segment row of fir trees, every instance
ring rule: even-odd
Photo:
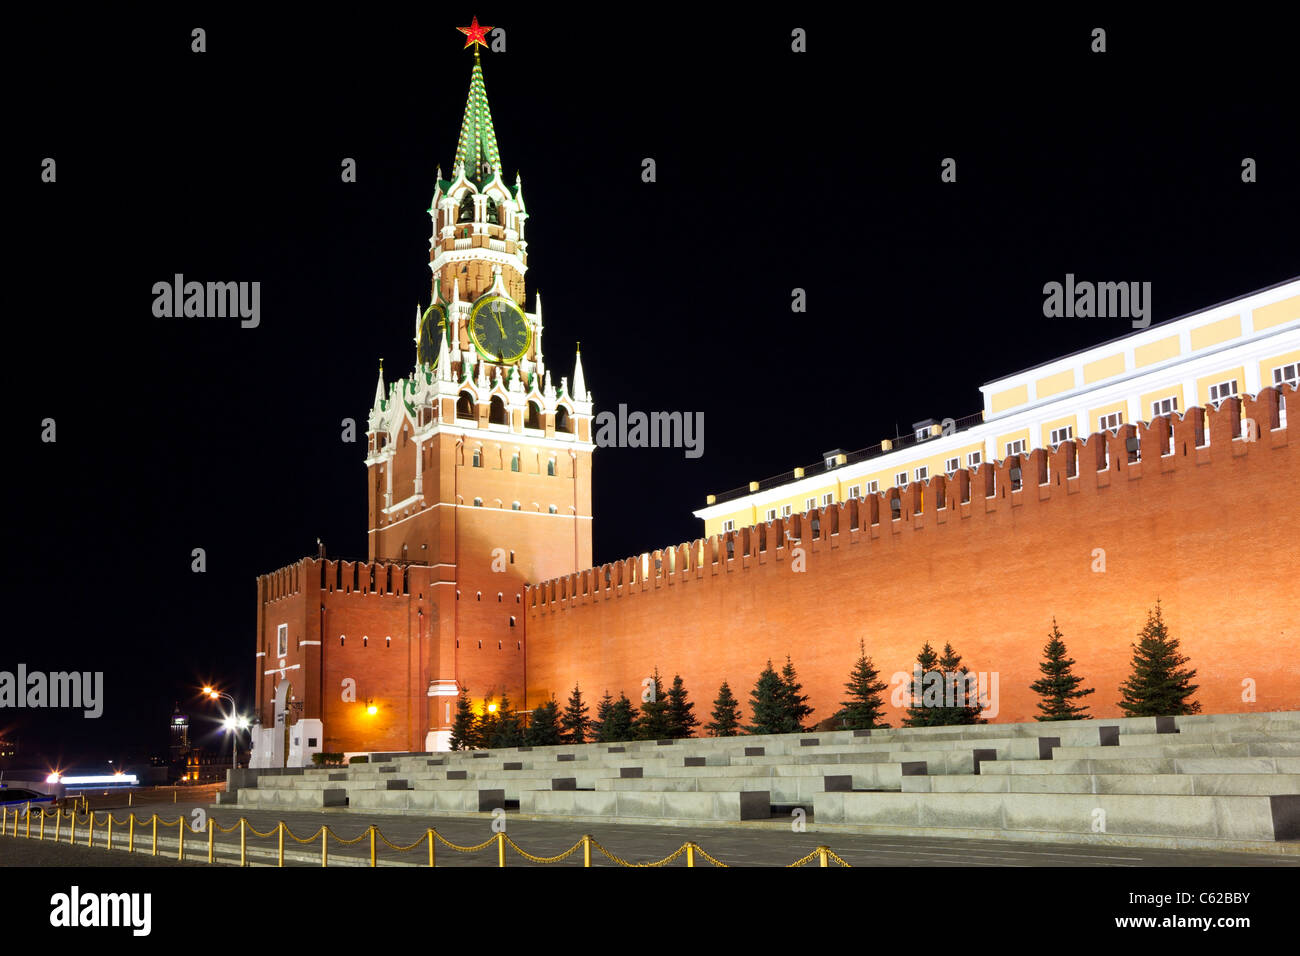
[[[616,699],[607,690],[592,714],[577,684],[562,709],[554,697],[532,710],[526,723],[505,697],[476,713],[467,691],[460,692],[450,743],[453,750],[648,740],[691,737],[697,728],[714,737],[807,732],[812,709],[789,656],[779,673],[769,660],[749,694],[749,722],[745,723],[740,702],[724,679],[719,689],[708,721],[701,726],[681,676],[675,674],[666,692],[657,667],[636,704],[621,692]],[[1168,633],[1158,601],[1133,649],[1132,674],[1121,686],[1120,708],[1129,716],[1160,716],[1199,713],[1200,705],[1190,699],[1198,685],[1190,684],[1197,671],[1185,669],[1188,659],[1179,653],[1179,642]],[[902,723],[904,727],[980,724],[983,705],[974,692],[975,679],[949,642],[937,653],[927,641],[917,655],[917,676]],[[1074,671],[1061,633],[1054,618],[1039,667],[1043,676],[1029,686],[1039,697],[1037,721],[1053,721],[1091,718],[1082,699],[1094,693]],[[829,723],[833,728],[884,730],[885,694],[888,688],[860,641],[859,655],[844,686],[846,699]]]

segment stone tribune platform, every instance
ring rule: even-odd
[[[223,798],[248,811],[344,808],[353,812],[427,815],[481,813],[518,806],[517,818],[669,826],[789,826],[793,810],[803,809],[809,830],[1063,843],[1257,851],[1300,855],[1300,712],[964,726],[636,742],[429,754],[374,754],[370,763],[334,768],[239,771]]]

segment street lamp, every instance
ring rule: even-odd
[[[228,715],[224,715],[220,725],[229,733],[232,743],[232,771],[238,769],[237,746],[238,739],[236,731],[247,730],[250,726],[250,722],[247,717],[237,714],[237,705],[235,699],[230,694],[219,691],[209,685],[203,688],[203,693],[212,700],[224,700],[230,702],[231,710]]]

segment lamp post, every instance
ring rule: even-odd
[[[204,686],[203,693],[212,700],[224,700],[230,702],[231,708],[229,715],[223,715],[222,726],[230,735],[232,743],[232,771],[238,769],[237,747],[238,739],[238,731],[248,729],[250,725],[248,718],[236,713],[237,705],[232,695],[221,692],[210,686]]]

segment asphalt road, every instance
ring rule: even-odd
[[[523,849],[538,857],[559,855],[588,833],[613,855],[638,863],[663,859],[691,840],[713,857],[731,866],[786,866],[826,843],[851,866],[1094,867],[1300,867],[1299,855],[1119,847],[814,832],[794,833],[786,824],[685,828],[524,820],[507,813],[504,830]],[[291,835],[310,840],[326,824],[335,838],[330,840],[329,863],[333,866],[365,866],[370,862],[367,829],[372,822],[392,844],[418,846],[402,853],[377,840],[378,865],[428,865],[427,828],[432,827],[449,842],[467,847],[495,839],[491,816],[445,817],[392,815],[343,810],[311,811],[254,811],[181,803],[135,809],[138,820],[145,821],[156,811],[162,821],[176,821],[182,814],[194,825],[210,817],[222,826],[235,826],[242,815],[253,829],[271,832],[282,819]],[[125,844],[125,807],[115,811],[114,853],[106,853],[104,811],[99,811],[93,848],[86,847],[86,818],[82,815],[75,846],[67,846],[67,825],[62,826],[62,845],[52,845],[53,824],[47,824],[45,844],[8,833],[0,839],[0,866],[175,865],[177,827],[160,826],[160,858],[149,856],[152,829],[146,822],[137,823],[135,855],[116,850]],[[474,853],[457,852],[440,842],[436,847],[437,866],[499,866],[495,843]],[[320,866],[320,838],[302,846],[286,836],[286,866]],[[246,836],[252,865],[276,865],[278,838]],[[186,864],[206,865],[207,837],[206,830],[185,835]],[[239,834],[221,832],[216,839],[218,862],[238,862]],[[513,850],[506,846],[507,866],[535,866]],[[581,848],[558,865],[583,866]],[[592,866],[615,865],[593,847]],[[686,866],[685,853],[668,865]],[[710,866],[705,857],[697,855],[696,866]],[[362,838],[349,846],[340,842]]]

